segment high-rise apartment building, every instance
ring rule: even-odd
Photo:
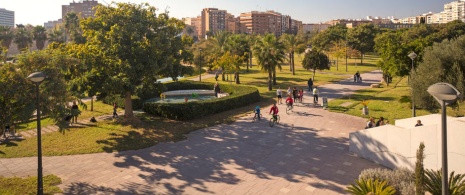
[[[465,0],[457,0],[459,1],[455,1],[445,4],[444,7],[444,12],[443,18],[445,18],[446,23],[449,22],[456,20],[460,20],[464,22],[465,22]]]
[[[15,22],[14,11],[10,11],[3,8],[0,8],[0,26],[3,26],[14,27]]]
[[[185,18],[183,19],[184,23],[188,26],[192,27],[194,30],[194,34],[192,36],[198,37],[200,36],[202,31],[201,30],[201,16],[196,16],[198,17],[190,18],[191,17]]]
[[[83,18],[94,17],[95,13],[95,11],[93,8],[100,4],[98,2],[97,0],[85,0],[78,2],[74,2],[74,1],[68,5],[62,5],[62,19],[64,19],[67,14],[71,12],[77,13],[79,15]]]
[[[251,34],[262,34],[271,33],[276,36],[280,36],[283,32],[282,23],[283,18],[281,14],[277,12],[271,11],[264,12],[252,11],[253,12],[242,13],[240,16],[240,23],[244,28],[244,33]]]
[[[202,10],[201,17],[201,38],[205,38],[208,32],[213,34],[222,31],[226,31],[227,29],[227,25],[226,20],[227,14],[228,14],[226,10],[220,10],[216,8],[205,8]]]

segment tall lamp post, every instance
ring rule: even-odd
[[[447,147],[447,135],[446,106],[456,102],[456,100],[462,96],[458,90],[455,87],[448,83],[437,83],[428,87],[427,92],[435,98],[441,105],[442,112],[441,115],[442,120],[441,121],[442,126],[441,130],[442,142],[442,195],[449,195],[448,186],[448,170]]]
[[[40,96],[39,87],[40,83],[44,80],[46,76],[44,73],[40,72],[35,72],[31,74],[26,78],[28,79],[36,84],[36,94],[37,102],[36,100],[37,116],[37,125],[38,155],[38,175],[37,190],[37,194],[39,195],[43,195],[43,185],[42,164],[42,153],[41,140],[41,136],[40,107]]]
[[[199,62],[200,60],[199,64],[200,68],[199,69],[199,81],[201,81],[201,75],[202,71],[201,73],[202,67],[202,54],[201,56],[202,52],[202,48],[199,48],[200,55]]]
[[[412,66],[410,76],[411,83],[413,80],[414,64],[414,60],[417,56],[418,55],[414,52],[413,52],[408,55],[409,59],[410,57],[412,61]],[[416,115],[415,105],[414,101],[414,97],[413,86],[412,89],[412,95],[411,99],[412,105],[412,117],[415,117]]]

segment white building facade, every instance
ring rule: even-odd
[[[0,8],[0,26],[3,26],[14,27],[15,22],[14,11],[10,11],[3,8]]]

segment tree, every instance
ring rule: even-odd
[[[32,38],[32,36],[30,32],[27,28],[23,27],[18,27],[15,34],[14,42],[17,44],[18,50],[22,51],[29,48],[32,44],[33,43]]]
[[[9,27],[5,26],[0,26],[0,40],[2,48],[4,48],[8,49],[10,47],[11,43],[14,39],[15,35],[13,30]]]
[[[375,44],[374,40],[376,36],[378,30],[376,28],[373,24],[362,24],[358,26],[349,30],[347,35],[348,43],[351,47],[361,52],[361,63],[363,66],[363,57],[366,52],[373,51],[374,45]]]
[[[413,92],[415,95],[415,103],[424,109],[433,110],[440,108],[438,103],[434,100],[432,96],[427,93],[427,88],[431,85],[438,82],[444,82],[449,83],[456,87],[463,95],[465,91],[465,35],[462,36],[454,40],[445,40],[440,43],[436,43],[431,47],[426,48],[424,53],[423,60],[413,74],[412,84],[411,85]]]
[[[330,69],[329,58],[324,53],[313,50],[310,51],[306,53],[302,62],[303,67],[308,70],[313,70],[313,75],[312,80],[315,80],[315,76],[316,70],[322,70],[326,69],[328,70]]]
[[[52,30],[48,35],[48,41],[51,43],[64,43],[63,30],[62,32],[61,28],[56,28]]]
[[[79,32],[78,32],[80,28],[79,25],[80,20],[78,15],[74,12],[68,12],[64,19],[64,27],[66,31],[65,34],[66,39],[65,42],[71,41],[75,40],[75,39]]]
[[[424,150],[425,146],[424,146],[423,142],[421,142],[418,150],[417,151],[417,157],[416,155],[417,160],[415,166],[415,176],[416,194],[419,195],[424,195],[425,191],[424,187],[425,183],[425,173],[423,161],[425,157]]]
[[[42,50],[44,48],[45,44],[45,42],[47,39],[46,29],[42,26],[35,26],[33,29],[33,38],[36,42],[36,45],[37,49]]]
[[[271,91],[272,89],[273,72],[278,68],[281,69],[280,63],[284,62],[285,56],[285,52],[284,54],[285,49],[284,45],[272,34],[267,34],[257,40],[257,42],[254,48],[254,55],[256,56],[258,64],[262,70],[268,71],[268,90]]]
[[[305,50],[306,46],[298,37],[294,35],[284,34],[281,37],[281,39],[285,46],[288,52],[289,57],[290,67],[291,70],[293,75],[295,75],[294,55],[295,52],[300,53],[301,53]]]
[[[179,20],[169,17],[167,13],[162,13],[157,15],[155,7],[150,6],[146,3],[138,5],[127,3],[114,3],[107,6],[98,6],[95,14],[95,18],[89,18],[81,22],[84,35],[87,39],[87,47],[94,47],[100,54],[103,58],[104,64],[97,64],[93,68],[99,74],[103,75],[104,78],[100,92],[105,92],[109,94],[118,94],[125,97],[125,117],[133,117],[133,110],[131,96],[135,94],[136,88],[144,83],[154,83],[158,76],[170,71],[174,64],[179,65],[183,59],[183,53],[186,52],[181,35],[179,36],[184,28],[184,24]]]
[[[248,60],[249,53],[250,49],[248,39],[247,41],[246,35],[240,34],[234,34],[236,35],[231,35],[226,43],[226,48],[232,56],[234,58],[233,63],[233,68],[235,72],[236,84],[240,84],[239,77],[239,73],[240,67],[243,63],[244,61]]]
[[[220,31],[211,36],[207,39],[207,48],[205,52],[205,55],[209,57],[214,65],[216,62],[220,57],[224,55],[224,54],[227,50],[227,43],[230,35],[231,34],[225,31]],[[225,73],[223,70],[222,75],[222,81],[225,81]]]

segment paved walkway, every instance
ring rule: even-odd
[[[256,123],[251,122],[251,115],[241,118],[229,125],[223,124],[199,130],[188,134],[186,140],[174,143],[162,143],[149,148],[132,151],[65,156],[43,157],[44,173],[57,175],[64,180],[60,187],[65,190],[64,194],[344,194],[345,186],[352,182],[363,169],[379,167],[380,166],[352,155],[348,151],[348,134],[365,126],[365,119],[338,113],[329,112],[320,108],[314,108],[305,103],[311,101],[308,93],[303,104],[296,104],[294,112],[288,115],[284,111],[284,105],[279,105],[281,121],[279,125],[270,128],[266,119]],[[26,158],[0,159],[0,176],[36,176],[37,157]],[[333,98],[367,87],[369,83],[351,83],[343,80],[343,82],[320,86],[321,93]],[[376,72],[361,75],[368,82],[379,82],[382,73]],[[266,113],[269,108],[263,108],[263,117],[270,118]]]

